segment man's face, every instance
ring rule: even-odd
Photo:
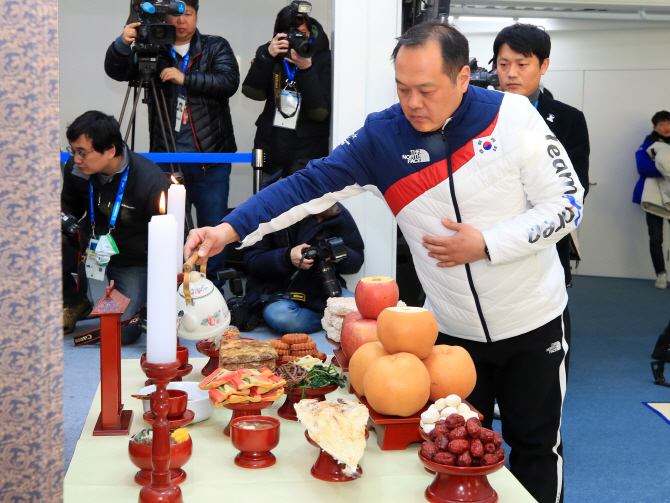
[[[173,16],[167,15],[165,18],[167,22],[175,26],[177,30],[176,37],[176,45],[182,45],[189,42],[195,33],[197,22],[197,14],[194,8],[190,6],[186,6],[185,12],[180,16]]]
[[[669,137],[670,135],[670,121],[659,121],[655,127],[653,128],[655,132],[664,137]]]
[[[443,62],[439,43],[435,41],[430,41],[424,46],[410,47],[404,46],[400,48],[396,57],[395,68],[398,95],[404,115],[416,130],[422,132],[430,132],[441,128],[449,117],[451,117],[462,101],[462,95],[467,91],[470,75],[470,70],[468,66],[464,66],[456,77],[456,85],[443,71]]]
[[[529,96],[538,89],[541,77],[546,71],[549,65],[549,58],[545,59],[541,65],[537,56],[533,55],[527,57],[512,50],[507,44],[503,44],[499,50],[496,63],[502,91]]]
[[[112,174],[116,172],[116,167],[110,164],[115,155],[116,149],[113,147],[101,153],[94,150],[91,140],[84,135],[82,135],[70,144],[73,151],[78,153],[84,157],[82,160],[77,154],[73,155],[74,161],[76,165],[83,174],[88,175],[92,175],[97,173]]]

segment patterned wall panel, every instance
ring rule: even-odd
[[[57,0],[0,0],[0,328],[0,502],[62,502],[63,456],[62,394],[62,345],[59,198],[60,187],[59,146],[59,128]]]

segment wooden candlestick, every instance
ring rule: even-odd
[[[171,379],[175,377],[180,363],[176,361],[167,364],[151,363],[145,361],[142,366],[143,370],[156,386],[152,408],[155,418],[153,425],[152,458],[152,466],[151,483],[141,489],[139,497],[139,503],[183,503],[181,489],[171,479],[170,465],[169,424],[167,417],[169,395],[166,388]]]

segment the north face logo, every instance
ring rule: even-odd
[[[429,162],[430,158],[428,152],[422,149],[415,150],[410,150],[410,154],[402,156],[402,159],[407,160],[408,163],[416,163]]]

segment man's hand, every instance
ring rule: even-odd
[[[298,55],[295,50],[291,49],[290,54],[291,52],[291,57],[286,57],[285,60],[296,65],[300,70],[304,70],[312,66],[312,58],[304,58]]]
[[[205,227],[194,229],[190,231],[184,247],[184,258],[187,259],[191,256],[194,250],[199,247],[198,253],[199,257],[197,264],[203,263],[204,259],[215,255],[221,252],[226,245],[239,240],[239,236],[232,226],[227,223],[222,223],[215,227]]]
[[[137,33],[136,28],[141,25],[141,22],[135,22],[137,23],[132,23],[125,26],[121,36],[122,40],[125,45],[129,45],[133,43],[137,37]]]
[[[297,246],[292,249],[290,254],[292,263],[295,267],[299,267],[304,270],[308,270],[312,267],[314,260],[312,259],[304,259],[300,265],[300,261],[302,257],[303,250],[311,246],[308,244],[304,243]]]
[[[286,53],[288,50],[289,44],[285,33],[278,33],[272,40],[268,48],[268,51],[272,57],[277,57],[281,53]]]
[[[161,72],[160,77],[163,82],[169,81],[175,83],[179,85],[183,85],[184,81],[184,74],[176,68],[166,68]]]
[[[485,251],[486,244],[481,232],[469,225],[454,222],[444,218],[440,221],[448,229],[456,231],[452,236],[445,237],[427,236],[423,236],[423,246],[429,250],[428,256],[439,260],[437,267],[451,267],[468,263],[487,258]]]

